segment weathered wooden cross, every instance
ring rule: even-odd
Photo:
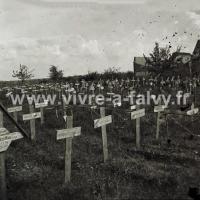
[[[191,110],[187,111],[187,115],[193,116],[194,115],[198,113],[199,112],[199,108],[195,108],[194,106],[194,102],[191,107]]]
[[[139,110],[138,110],[131,112],[131,120],[136,120],[136,146],[139,150],[140,146],[140,139],[141,141],[140,132],[140,118],[144,116],[145,116],[145,109],[141,109]]]
[[[105,107],[101,107],[100,109],[100,113],[101,117],[102,118],[94,120],[94,128],[98,128],[101,127],[102,133],[103,149],[104,158],[104,162],[106,162],[108,159],[108,151],[107,138],[106,125],[110,124],[111,122],[112,124],[112,117],[111,115],[107,116],[105,116]]]
[[[45,124],[44,123],[44,108],[48,106],[48,101],[43,101],[45,102],[37,103],[36,102],[35,107],[36,109],[40,108],[41,118],[41,125]]]
[[[194,123],[193,125],[194,119],[194,115],[195,115],[199,112],[199,108],[195,108],[194,103],[192,103],[191,108],[191,110],[187,111],[187,115],[191,116],[192,125],[192,129],[193,127]]]
[[[27,114],[23,115],[23,121],[30,121],[31,135],[31,140],[34,141],[35,141],[36,137],[36,130],[35,123],[35,119],[41,118],[41,112],[34,112],[34,108],[33,105],[29,105],[30,114]]]
[[[157,113],[157,119],[156,134],[156,140],[160,139],[159,138],[160,126],[160,122],[161,112],[165,111],[164,110],[164,106],[163,105],[159,105],[154,107],[154,112]]]
[[[130,111],[135,110],[137,109],[137,106],[135,105],[131,105],[130,109],[132,110]]]
[[[81,127],[78,127],[72,128],[73,126],[73,117],[71,116],[67,116],[67,129],[59,130],[57,130],[57,140],[66,139],[65,159],[65,183],[66,183],[70,182],[71,178],[71,163],[72,145],[72,141],[73,137],[82,135],[81,134]]]
[[[9,132],[7,129],[3,128],[3,115],[1,111],[0,112],[0,147],[0,199],[3,200],[7,200],[6,183],[6,175],[5,158],[6,157],[5,153],[10,145],[12,141],[17,140],[23,138],[22,134],[18,132],[10,133]]]
[[[12,107],[7,109],[8,113],[13,113],[15,121],[17,122],[18,120],[18,112],[22,111],[22,106],[18,106],[16,107]]]

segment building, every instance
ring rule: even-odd
[[[166,70],[166,74],[169,75],[179,75],[186,76],[194,74],[200,74],[200,40],[198,40],[196,45],[192,54],[191,53],[181,52],[174,52],[169,60],[170,64],[169,70]],[[136,76],[140,77],[141,76],[146,76],[150,74],[149,69],[151,68],[150,67],[147,63],[145,58],[143,57],[134,57],[133,67],[135,75]]]
[[[170,68],[174,75],[177,75],[186,76],[190,75],[192,71],[191,70],[191,64],[192,54],[184,52],[176,52],[172,54],[171,59],[171,66]]]
[[[171,58],[173,63],[176,65],[184,65],[188,64],[191,60],[192,55],[190,53],[180,52],[176,52],[174,53],[173,53]]]
[[[134,73],[137,77],[143,76],[147,76],[149,72],[148,71],[148,66],[146,62],[146,59],[143,57],[134,57],[133,67]]]
[[[200,40],[198,40],[193,52],[192,59],[192,73],[195,74],[199,74],[200,72]]]
[[[193,53],[194,58],[195,57],[199,57],[200,55],[200,40],[198,40],[194,50]]]

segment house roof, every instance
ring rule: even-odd
[[[171,58],[173,62],[178,63],[187,64],[191,59],[192,55],[190,53],[180,52],[177,52],[173,53]]]
[[[178,57],[191,56],[191,54],[190,53],[182,52],[174,52],[172,55],[172,59],[174,59]]]
[[[200,55],[200,40],[198,40],[194,50],[193,53],[193,55]]]
[[[143,57],[134,57],[134,65],[136,65],[145,66],[146,64],[146,59]],[[151,59],[149,56],[148,59]]]
[[[143,57],[134,57],[134,64],[136,64],[140,65],[145,66],[146,62],[145,58]]]

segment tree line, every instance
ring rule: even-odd
[[[123,79],[127,78],[131,79],[134,75],[133,71],[124,72],[120,72],[120,68],[114,67],[110,67],[107,69],[102,73],[98,73],[97,71],[89,72],[85,75],[74,76],[64,77],[64,73],[62,69],[61,71],[58,66],[52,65],[51,65],[49,69],[49,78],[47,79],[40,79],[40,82],[46,82],[48,81],[53,82],[60,83],[64,81],[68,81],[79,80],[83,79],[87,81],[93,81],[99,79]],[[157,73],[155,74],[164,73],[167,71],[172,70],[173,64],[173,53],[177,53],[181,51],[181,47],[177,47],[176,51],[172,53],[171,52],[171,46],[167,46],[164,48],[159,47],[159,43],[155,43],[155,46],[153,50],[149,55],[150,56],[143,55],[146,61],[146,65],[148,66],[147,70],[152,73]],[[33,72],[33,70],[30,70],[28,66],[20,64],[19,69],[13,71],[12,77],[16,78],[20,80],[22,84],[34,77]]]

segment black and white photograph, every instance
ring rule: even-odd
[[[200,200],[200,0],[0,0],[0,200]]]

